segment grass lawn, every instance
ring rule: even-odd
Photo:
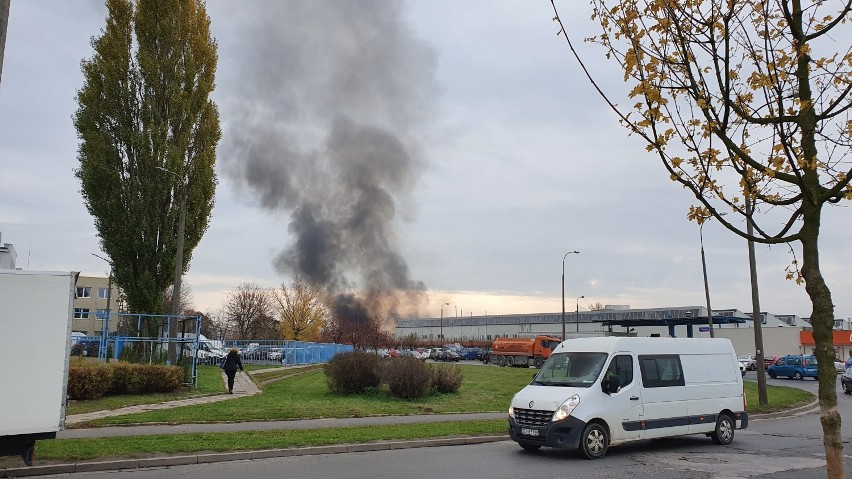
[[[757,383],[752,381],[743,381],[747,399],[747,409],[750,414],[775,412],[806,404],[816,399],[816,396],[809,392],[798,388],[781,386],[767,386],[767,393],[768,405],[764,407],[759,406],[759,397]]]
[[[108,457],[147,457],[157,454],[177,454],[203,451],[216,452],[316,446],[396,440],[404,440],[456,436],[507,434],[507,420],[490,420],[356,427],[297,430],[251,431],[245,432],[162,435],[82,439],[62,439],[37,442],[36,456],[39,461],[77,461]]]
[[[263,394],[215,403],[198,405],[105,418],[92,422],[90,426],[124,425],[146,423],[162,423],[169,424],[279,420],[313,418],[329,418],[481,412],[498,412],[506,410],[513,395],[529,382],[534,371],[530,369],[489,367],[469,365],[460,365],[465,378],[458,394],[435,394],[419,400],[404,400],[393,397],[384,387],[369,394],[356,396],[329,393],[323,371],[318,369],[263,386]],[[769,405],[762,408],[758,406],[757,384],[746,380],[747,408],[751,414],[781,410],[813,400],[813,394],[795,388],[769,386]]]
[[[457,394],[435,394],[419,400],[406,400],[395,398],[384,387],[369,395],[353,396],[330,393],[323,372],[319,370],[309,372],[265,386],[262,394],[205,405],[199,405],[100,419],[91,424],[99,426],[144,423],[202,423],[222,421],[247,421],[322,418],[360,417],[383,415],[408,415],[465,412],[497,412],[506,410],[513,395],[532,379],[532,369],[504,368],[465,365],[460,365],[465,378]]]

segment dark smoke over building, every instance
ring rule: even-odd
[[[227,72],[240,87],[237,93],[223,101],[228,111],[220,163],[246,196],[252,197],[271,213],[289,216],[289,234],[280,233],[281,249],[273,264],[283,275],[300,276],[347,301],[347,311],[354,294],[371,315],[379,314],[388,319],[413,313],[425,294],[425,285],[410,278],[408,267],[399,250],[396,226],[406,205],[414,204],[411,196],[424,163],[417,143],[438,91],[435,79],[435,59],[431,50],[414,35],[405,15],[405,3],[380,0],[338,1],[275,1],[241,3],[235,14],[241,26],[236,52],[237,71]]]

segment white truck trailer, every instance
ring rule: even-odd
[[[66,397],[70,351],[70,337],[77,272],[47,272],[0,269],[0,319],[4,340],[0,350],[0,364],[3,370],[0,381],[0,455],[20,454],[27,465],[32,465],[35,440],[55,438],[57,432],[64,428]]]

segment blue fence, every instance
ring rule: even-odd
[[[197,363],[218,364],[231,348],[237,348],[244,364],[293,365],[324,363],[330,361],[337,353],[353,351],[352,345],[281,340],[218,340],[204,338],[200,333],[200,316],[153,315],[120,313],[109,315],[99,315],[92,319],[97,323],[85,328],[86,333],[72,331],[72,355],[87,356],[103,361],[122,359],[138,363],[161,364],[172,364],[170,357],[174,359],[174,365],[184,367],[188,384],[195,385],[197,381]]]
[[[354,350],[353,346],[340,344],[282,340],[223,340],[221,341],[209,341],[215,344],[221,344],[221,348],[225,354],[232,348],[237,348],[244,363],[255,364],[270,364],[293,365],[323,363],[327,362],[337,354],[344,352],[350,352]]]

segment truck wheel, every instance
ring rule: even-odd
[[[722,445],[729,445],[733,440],[735,427],[732,418],[725,414],[721,414],[717,420],[714,432],[710,435],[712,440],[717,444]]]
[[[500,367],[504,367],[505,365],[505,358],[502,356],[497,356],[495,360],[496,364]]]
[[[508,367],[514,367],[515,365],[514,357],[512,356],[507,356],[506,359],[506,363]]]
[[[543,358],[539,357],[536,357],[534,360],[534,367],[540,370],[543,364]]]
[[[608,449],[609,441],[608,433],[604,427],[597,423],[589,423],[582,432],[579,451],[586,459],[599,459],[603,457]]]

